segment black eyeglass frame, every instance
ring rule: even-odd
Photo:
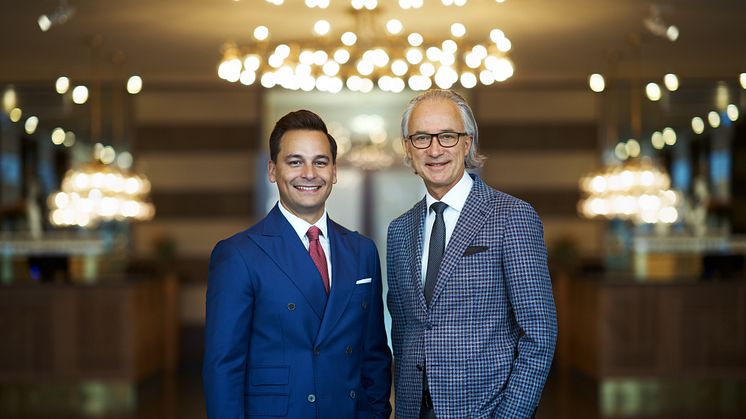
[[[415,149],[425,149],[429,148],[432,144],[433,138],[437,138],[438,143],[441,147],[446,148],[451,148],[457,145],[461,137],[469,135],[468,133],[464,132],[446,131],[436,133],[431,133],[421,132],[409,135],[407,138]],[[457,136],[456,141],[451,145],[444,145],[442,141],[440,136],[444,134],[456,134]],[[413,137],[423,135],[427,135],[430,137],[428,142],[426,146],[422,147],[417,146],[414,141]]]

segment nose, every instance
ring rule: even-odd
[[[427,154],[432,157],[436,157],[442,154],[443,152],[443,148],[440,144],[437,138],[433,137],[435,138],[432,138],[430,146],[426,149]]]
[[[302,170],[301,176],[305,179],[312,179],[316,177],[315,167],[312,165],[305,165]]]

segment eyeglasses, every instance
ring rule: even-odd
[[[438,142],[441,147],[448,148],[455,146],[458,142],[460,137],[468,134],[464,132],[461,133],[457,132],[441,132],[436,134],[426,133],[420,133],[409,135],[408,138],[413,146],[418,149],[426,149],[430,147],[433,138],[437,138]]]

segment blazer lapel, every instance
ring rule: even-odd
[[[276,205],[267,216],[263,222],[259,233],[250,233],[250,237],[257,243],[276,264],[281,271],[291,280],[304,296],[320,320],[323,317],[327,298],[326,297],[320,274],[298,236]]]
[[[426,215],[426,200],[424,198],[416,204],[412,212],[412,216],[408,222],[412,223],[407,226],[407,231],[411,232],[408,242],[409,244],[409,255],[410,277],[413,282],[412,285],[413,289],[417,291],[418,299],[423,310],[427,311],[427,304],[424,297],[421,274],[422,260],[423,234]]]
[[[359,244],[355,237],[328,218],[328,229],[330,242],[332,269],[332,284],[328,300],[317,339],[317,344],[321,343],[324,338],[329,335],[334,328],[348,304],[356,285],[358,268],[358,264],[360,259],[358,251]]]
[[[439,295],[445,287],[448,280],[452,275],[454,269],[469,244],[487,219],[487,214],[494,206],[487,185],[483,183],[479,177],[475,175],[473,187],[468,196],[446,249],[440,267],[435,288],[432,296],[431,307],[435,305]]]

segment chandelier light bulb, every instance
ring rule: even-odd
[[[605,79],[601,74],[595,73],[589,76],[589,86],[591,90],[597,93],[603,92],[605,89]]]
[[[378,5],[378,1],[376,0],[364,0],[364,7],[368,10],[374,10],[376,9]]]
[[[330,23],[326,20],[322,19],[317,21],[316,21],[313,28],[314,33],[320,36],[324,36],[324,35],[328,34],[331,28]]]
[[[475,87],[477,83],[477,79],[475,75],[473,73],[469,72],[465,72],[461,74],[460,78],[460,82],[463,87],[469,89]]]
[[[21,109],[16,107],[16,108],[11,109],[9,113],[9,117],[12,122],[17,123],[22,117],[23,113]]]
[[[58,127],[54,129],[53,130],[51,134],[51,140],[53,144],[58,145],[62,145],[65,139],[65,133],[64,129]]]
[[[498,44],[499,40],[505,38],[505,35],[503,31],[499,29],[496,28],[491,30],[489,35],[492,42]]]
[[[715,111],[710,111],[708,114],[708,121],[711,127],[713,128],[717,128],[720,126],[721,120],[719,113]]]
[[[74,87],[72,93],[72,99],[75,104],[85,104],[88,99],[89,93],[87,87],[83,85],[79,85]]]
[[[746,73],[740,73],[739,77],[739,81],[742,88],[745,89],[746,89]]]
[[[667,89],[668,90],[672,92],[678,90],[679,86],[679,80],[677,75],[672,73],[669,73],[664,76],[664,83]]]
[[[9,112],[17,106],[17,94],[14,88],[10,87],[5,90],[3,94],[3,97],[2,101],[3,105],[3,110],[7,113]]]
[[[466,29],[464,25],[461,23],[456,22],[458,23],[453,23],[450,28],[451,32],[451,33],[454,37],[459,38],[463,37],[466,33]]]
[[[340,64],[344,64],[348,62],[350,58],[350,54],[348,50],[341,48],[340,48],[335,51],[333,56],[335,61],[339,63]]]
[[[416,47],[420,46],[423,42],[423,38],[421,34],[417,33],[412,33],[408,35],[408,42],[411,46]]]
[[[704,120],[700,117],[697,116],[692,118],[691,123],[692,129],[695,134],[701,134],[704,132],[705,126]]]
[[[726,109],[726,113],[729,119],[733,122],[734,122],[738,119],[739,115],[739,111],[738,107],[734,104],[729,104]]]
[[[664,141],[666,145],[672,146],[676,143],[677,139],[677,137],[676,133],[674,129],[670,127],[667,127],[663,129],[662,133]]]
[[[651,136],[651,143],[652,145],[655,149],[659,150],[664,148],[665,144],[662,133],[659,131],[655,131]]]
[[[497,49],[504,53],[510,51],[512,47],[512,43],[507,37],[503,37],[496,42]]]
[[[65,76],[61,76],[56,80],[55,85],[55,89],[58,94],[64,94],[68,91],[70,86],[70,82],[69,78]]]
[[[671,42],[675,42],[679,37],[680,33],[678,27],[674,25],[672,25],[667,28],[666,32],[666,36]]]
[[[413,65],[419,64],[423,59],[423,55],[421,50],[418,48],[409,48],[406,52],[406,58],[409,63]]]
[[[657,101],[661,99],[662,93],[660,87],[657,83],[651,82],[646,85],[645,91],[647,96],[649,100],[653,101]]]
[[[341,40],[344,45],[349,46],[355,45],[357,41],[357,35],[353,32],[346,32],[341,35]]]
[[[142,89],[143,85],[142,78],[138,75],[132,75],[128,80],[126,86],[127,92],[133,95],[140,93]]]
[[[29,135],[33,135],[35,132],[38,126],[39,120],[39,118],[35,116],[31,116],[26,119],[26,121],[24,125],[25,132]]]
[[[361,10],[365,5],[365,0],[352,0],[351,2],[351,6],[356,10]]]
[[[399,34],[403,30],[403,26],[401,22],[397,19],[390,19],[386,24],[386,28],[389,33],[393,35],[395,35]]]
[[[254,29],[253,34],[254,38],[258,41],[263,41],[269,38],[269,29],[265,26],[261,25],[259,26],[258,26]]]
[[[408,66],[404,60],[398,59],[394,61],[393,61],[391,65],[391,72],[397,76],[402,76],[406,74],[408,70]]]

